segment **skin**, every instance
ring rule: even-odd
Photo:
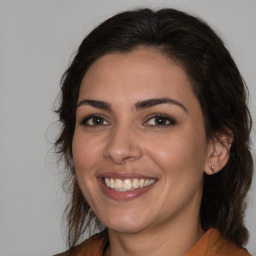
[[[211,174],[210,166],[214,164],[216,172],[224,165],[227,157],[222,147],[216,142],[208,143],[206,138],[201,107],[193,92],[189,78],[182,67],[156,50],[148,48],[139,48],[128,53],[122,54],[117,53],[105,55],[92,64],[83,79],[81,84],[76,115],[76,123],[72,146],[74,163],[78,181],[83,194],[94,212],[100,220],[109,230],[110,245],[105,255],[171,255],[183,255],[203,234],[200,223],[199,212],[202,194],[203,176],[204,172]],[[115,200],[104,194],[100,188],[98,177],[106,172],[143,175],[155,178],[157,181],[146,193],[131,200]],[[136,107],[140,102],[157,98],[168,98],[174,101],[141,108]],[[84,100],[92,100],[103,101],[108,104],[108,108],[93,104],[89,104]],[[155,114],[164,115],[161,122]],[[97,118],[87,118],[93,114],[98,114]]]

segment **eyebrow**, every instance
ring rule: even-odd
[[[169,98],[152,98],[154,99],[149,99],[137,102],[135,105],[135,109],[138,110],[140,110],[152,107],[157,105],[164,104],[172,104],[178,106],[184,110],[187,114],[188,111],[184,105],[177,101],[173,99]],[[77,108],[83,105],[87,105],[104,110],[111,112],[112,110],[111,104],[108,103],[108,102],[97,100],[84,99],[77,104]]]
[[[108,103],[104,101],[94,100],[85,99],[81,101],[80,101],[77,106],[77,108],[83,105],[87,105],[97,108],[108,111],[111,111],[111,104]]]
[[[184,110],[185,112],[189,112],[188,111],[184,105],[183,105],[179,102],[173,99],[167,98],[155,98],[153,99],[149,99],[138,102],[135,105],[136,109],[139,110],[152,107],[157,105],[164,104],[173,104],[178,106]]]

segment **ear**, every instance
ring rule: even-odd
[[[216,136],[212,139],[211,140],[208,145],[208,151],[207,160],[205,166],[205,173],[209,175],[215,174],[223,169],[227,163],[229,159],[229,154],[233,139],[233,135],[230,133],[222,134],[216,134]]]

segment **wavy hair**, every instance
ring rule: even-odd
[[[251,127],[251,117],[247,107],[247,88],[229,52],[220,38],[205,22],[200,19],[180,11],[172,9],[163,9],[156,11],[148,9],[138,9],[117,14],[101,24],[85,37],[78,50],[70,66],[64,74],[61,82],[60,105],[56,111],[59,115],[59,120],[63,126],[55,144],[57,151],[65,161],[66,183],[69,187],[70,200],[66,210],[68,225],[68,243],[70,247],[74,246],[85,232],[90,229],[92,222],[101,225],[83,196],[76,179],[72,155],[72,142],[75,125],[76,108],[81,80],[92,63],[106,54],[116,52],[122,53],[131,51],[137,47],[144,46],[154,48],[166,56],[178,62],[184,68],[190,79],[194,92],[200,103],[203,113],[206,133],[208,140],[215,138],[219,139],[219,135],[224,133],[228,136],[233,136],[229,160],[221,172],[211,176],[205,175],[200,214],[202,228],[206,230],[212,227],[217,228],[224,237],[228,238],[240,246],[244,246],[248,239],[248,232],[244,224],[244,216],[246,205],[246,196],[252,182],[253,162],[249,146],[249,135]]]

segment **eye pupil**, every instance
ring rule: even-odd
[[[166,119],[161,117],[157,117],[159,118],[155,118],[157,119],[155,120],[157,125],[165,125],[166,123]]]
[[[96,125],[102,125],[103,123],[103,119],[99,117],[94,117],[93,120],[93,124]]]

